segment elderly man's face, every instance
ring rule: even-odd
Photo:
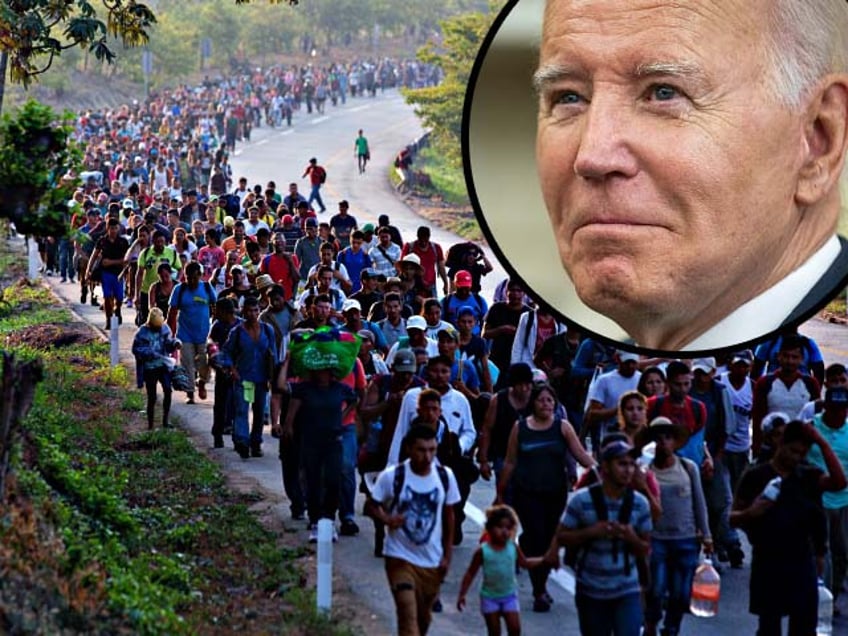
[[[709,0],[564,0],[548,2],[537,79],[540,85],[537,154],[541,186],[562,259],[582,301],[620,323],[643,345],[667,348],[679,346],[711,324],[784,277],[834,233],[838,211],[819,218],[812,229],[796,204],[799,171],[810,153],[806,116],[792,112],[773,97],[768,79],[771,68],[764,53],[766,0],[727,1]],[[681,323],[695,333],[679,334]]]

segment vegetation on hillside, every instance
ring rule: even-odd
[[[145,399],[130,383],[125,367],[109,367],[108,347],[94,338],[86,325],[71,325],[67,310],[56,308],[48,289],[22,281],[5,288],[0,309],[0,340],[20,360],[42,357],[45,376],[38,389],[15,450],[0,517],[0,633],[216,634],[244,633],[349,634],[351,629],[315,615],[313,594],[304,588],[306,579],[302,561],[308,550],[266,529],[249,509],[263,496],[230,491],[218,467],[196,451],[185,433],[178,429],[147,431],[139,414]],[[50,333],[61,333],[67,346],[58,346]],[[15,266],[4,257],[6,275]],[[49,329],[62,323],[63,330]]]

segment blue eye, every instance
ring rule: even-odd
[[[580,102],[581,98],[576,92],[570,91],[566,91],[556,96],[555,101],[556,104],[576,104]]]
[[[650,88],[650,96],[658,101],[669,101],[679,96],[677,89],[667,85],[657,85]]]

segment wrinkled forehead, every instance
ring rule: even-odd
[[[768,0],[627,0],[548,0],[545,9],[540,57],[543,63],[555,58],[564,64],[580,65],[583,52],[607,58],[611,55],[638,54],[661,61],[665,58],[682,59],[719,56],[732,57],[735,64],[748,61],[748,48],[760,48],[767,28]]]

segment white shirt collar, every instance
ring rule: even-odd
[[[725,346],[729,343],[739,343],[757,338],[775,330],[784,322],[805,297],[813,284],[822,277],[836,260],[840,253],[840,242],[835,234],[803,264],[775,285],[763,292],[740,307],[686,346],[684,350],[697,350],[717,348]]]

